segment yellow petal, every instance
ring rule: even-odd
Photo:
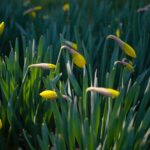
[[[136,58],[136,54],[134,49],[128,44],[124,42],[124,46],[122,47],[125,53],[129,56],[133,58]]]
[[[76,43],[72,43],[72,47],[74,50],[78,50],[78,47]]]
[[[74,50],[78,50],[78,46],[77,43],[72,42],[68,41],[65,41],[65,44],[70,47],[74,49]]]
[[[134,71],[134,68],[132,64],[128,63],[126,66],[126,69],[130,71]]]
[[[115,61],[114,65],[115,64],[119,64],[118,63],[123,65],[127,68],[126,69],[132,72],[134,71],[133,63],[130,61],[129,62],[123,61]]]
[[[85,64],[86,66],[86,61],[84,57],[80,54],[78,53],[74,53],[76,54],[72,54],[73,59],[73,63],[77,66],[81,68],[84,68]]]
[[[5,27],[5,23],[3,22],[1,22],[0,25],[0,36],[3,32]]]
[[[56,65],[52,64],[46,64],[50,67],[48,68],[55,69],[56,67]]]
[[[36,11],[42,10],[42,6],[37,6],[33,8],[35,12]]]
[[[2,120],[0,118],[0,129],[2,129]]]
[[[108,96],[112,98],[118,97],[120,93],[119,91],[109,88],[97,87],[90,87],[86,89],[87,93],[88,91],[92,91],[97,92],[105,96]]]
[[[70,6],[69,3],[65,3],[63,6],[63,9],[65,12],[70,10]]]
[[[114,97],[118,97],[120,93],[119,91],[109,88],[107,89],[108,91],[112,96],[114,99]]]
[[[116,35],[119,39],[120,37],[120,30],[118,28],[116,31]]]
[[[32,18],[35,18],[36,16],[36,12],[34,11],[29,13]]]
[[[50,90],[46,90],[42,92],[41,91],[40,95],[42,98],[47,99],[51,99],[52,100],[57,98],[57,93],[54,91]]]

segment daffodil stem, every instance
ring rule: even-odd
[[[37,108],[35,113],[33,122],[36,123],[36,119],[39,108],[39,104],[38,102]]]
[[[108,97],[108,101],[104,104],[107,105],[107,111],[106,124],[106,131],[108,128],[108,126],[110,118],[110,102]]]
[[[12,126],[10,126],[9,129],[8,133],[7,142],[6,148],[10,147],[8,146],[10,138],[10,137],[12,130]]]
[[[56,65],[55,72],[56,74],[56,72],[60,58],[62,50],[62,49],[61,47],[57,58]]]
[[[21,91],[23,90],[24,83],[26,79],[28,72],[29,69],[27,68],[24,74],[23,78],[20,89],[19,90],[19,94],[17,98],[18,102],[16,103],[15,107],[16,109],[19,105],[20,101],[19,99],[22,93]]]
[[[66,49],[72,54],[77,53],[79,52],[77,52],[71,48],[65,45],[61,46],[57,59],[56,64],[55,74],[56,72],[60,58],[62,50],[65,49]]]
[[[119,38],[113,35],[110,35],[106,38],[108,39],[112,39],[116,41],[120,46],[121,47],[123,47],[124,42]]]
[[[124,85],[124,68],[122,71],[122,79],[121,86],[123,89]]]
[[[24,84],[25,80],[27,76],[28,70],[28,69],[27,67],[25,74],[24,74],[21,86],[19,93],[21,94],[21,91]],[[20,96],[20,95],[19,94],[19,96]]]

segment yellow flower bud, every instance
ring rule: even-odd
[[[42,6],[36,6],[32,8],[30,8],[24,12],[24,15],[29,14],[34,16],[35,18],[36,14],[35,12],[38,11],[42,10]],[[33,12],[33,13],[32,14],[32,12]]]
[[[86,61],[84,57],[78,52],[72,48],[68,46],[64,45],[62,46],[61,47],[61,51],[63,49],[67,49],[71,54],[73,59],[73,63],[80,68],[84,68],[85,64],[86,66]]]
[[[68,41],[65,41],[65,44],[70,47],[74,49],[74,50],[78,50],[78,45],[76,43]]]
[[[3,32],[5,27],[5,23],[3,22],[1,22],[0,25],[0,36]]]
[[[132,62],[118,61],[117,61],[113,64],[120,64],[124,65],[126,69],[132,72],[134,71],[134,68]]]
[[[78,50],[78,47],[76,43],[72,43],[72,47],[74,50]]]
[[[33,8],[35,12],[36,11],[42,10],[42,6],[36,6]]]
[[[124,53],[133,58],[137,57],[136,56],[135,50],[128,44],[117,37],[113,35],[109,35],[108,34],[107,39],[112,39],[116,41],[124,52]]]
[[[112,97],[114,98],[119,96],[120,92],[116,90],[109,88],[107,90],[109,94],[110,92],[111,96]]]
[[[80,54],[78,53],[74,53],[76,54],[72,54],[73,62],[74,64],[80,68],[84,68],[85,64],[86,66],[86,61],[84,57]]]
[[[32,64],[28,66],[28,68],[32,68],[36,67],[36,68],[49,69],[55,69],[56,67],[56,65],[48,63],[41,63],[37,64]]]
[[[1,130],[3,125],[2,124],[2,120],[0,118],[0,128]]]
[[[109,88],[97,87],[89,87],[89,89],[88,87],[86,91],[89,92],[87,91],[92,91],[97,92],[105,96],[108,96],[112,98],[118,97],[120,93],[119,91]]]
[[[116,31],[116,35],[119,39],[120,37],[120,30],[118,28]]]
[[[128,44],[124,42],[124,44],[122,48],[127,55],[131,57],[136,58],[136,54],[134,49]]]
[[[42,98],[47,99],[53,100],[57,98],[57,93],[54,91],[50,90],[46,90],[42,92],[41,91],[40,95]]]
[[[37,17],[36,16],[36,12],[34,11],[32,12],[30,12],[29,15],[33,18]]]
[[[133,64],[134,63],[130,62],[126,64],[126,69],[132,72],[134,72],[134,69]]]
[[[70,10],[70,7],[69,3],[65,3],[63,6],[63,10],[66,12]]]

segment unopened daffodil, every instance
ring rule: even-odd
[[[64,44],[74,49],[74,50],[78,50],[78,46],[77,43],[72,42],[65,40]]]
[[[56,67],[56,65],[48,63],[40,63],[36,64],[32,64],[27,67],[30,68],[36,68],[49,69],[55,69]]]
[[[120,92],[111,88],[95,87],[90,87],[86,89],[87,92],[91,91],[99,93],[105,96],[112,97],[110,98],[115,98],[119,96]]]
[[[58,97],[57,93],[53,90],[46,90],[42,92],[41,91],[40,95],[43,99],[50,100],[54,100],[58,98]],[[66,100],[70,100],[70,98],[66,95],[61,95],[62,98]]]
[[[42,10],[42,6],[35,6],[35,7],[27,9],[24,13],[24,15],[27,15],[28,14],[34,18],[36,17],[36,12]]]
[[[134,70],[133,64],[130,60],[129,62],[123,60],[121,61],[115,61],[114,65],[115,64],[120,64],[124,65],[127,70],[133,72]]]
[[[1,130],[3,125],[2,124],[2,120],[0,118],[0,128]]]
[[[116,35],[119,39],[120,37],[120,29],[117,29],[116,31]]]
[[[54,91],[50,90],[46,90],[42,92],[41,91],[40,95],[42,98],[47,99],[53,100],[57,98],[57,93]]]
[[[70,10],[70,4],[69,3],[65,3],[63,6],[63,10],[66,12]]]
[[[1,22],[0,25],[0,36],[3,32],[5,27],[5,23],[3,22]]]
[[[61,51],[63,49],[67,49],[71,54],[73,59],[73,63],[80,68],[84,68],[85,64],[86,66],[86,61],[84,57],[78,52],[72,48],[68,46],[64,45],[61,47]]]
[[[125,54],[133,58],[136,58],[136,54],[134,49],[127,43],[123,41],[119,38],[113,35],[109,35],[108,34],[107,39],[112,39],[116,41],[124,52]]]

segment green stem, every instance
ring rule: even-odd
[[[35,123],[36,121],[36,119],[39,107],[39,102],[35,113],[33,122]]]
[[[56,72],[60,58],[62,50],[62,49],[61,47],[57,58],[56,65],[56,67],[54,73],[56,73]]]

